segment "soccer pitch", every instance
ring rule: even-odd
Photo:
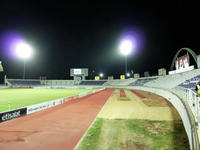
[[[80,94],[81,93],[86,93],[86,92],[94,90],[95,89],[4,89],[0,90],[0,112],[11,110],[19,108],[44,102],[57,99],[71,96]]]

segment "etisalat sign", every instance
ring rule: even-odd
[[[0,114],[0,122],[2,122],[16,118],[23,116],[27,114],[27,108],[20,108],[22,109],[18,109],[14,110],[1,113]]]

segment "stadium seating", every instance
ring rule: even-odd
[[[121,79],[109,80],[105,83],[103,84],[106,86],[118,86],[116,85],[120,86],[124,86],[128,85],[133,82],[137,80],[138,79],[129,78],[131,79],[119,80]]]
[[[43,85],[56,86],[69,86],[74,85],[74,80],[41,80],[41,84]]]
[[[149,82],[145,84],[145,86],[154,87],[162,88],[166,88],[170,89],[174,88],[178,85],[181,85],[186,87],[185,84],[187,83],[183,84],[183,83],[188,80],[191,80],[190,84],[186,86],[190,86],[194,87],[193,81],[194,79],[197,80],[199,79],[198,75],[200,75],[200,69],[196,69],[194,70],[185,72],[176,74],[168,75],[160,77],[157,79]]]
[[[41,85],[40,81],[38,80],[7,80],[11,85],[24,86],[34,86]]]
[[[134,82],[130,83],[129,86],[143,86],[144,84],[154,80],[158,79],[158,77],[153,77],[155,78],[145,78],[139,79]]]
[[[81,81],[79,85],[102,85],[106,82],[108,81]]]
[[[178,85],[179,86],[184,88],[188,88],[194,90],[197,84],[200,80],[200,75],[198,75],[194,77],[188,80],[187,80],[184,82]]]

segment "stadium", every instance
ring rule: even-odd
[[[200,16],[198,6],[195,2],[186,0],[162,1],[97,1],[67,1],[63,2],[55,1],[6,1],[2,0],[0,4],[0,126],[0,150],[200,150],[200,52],[199,45],[200,23],[198,19]]]
[[[4,78],[4,85],[1,85],[0,96],[0,120],[0,148],[3,149],[98,149],[186,149],[199,150],[199,126],[200,122],[199,109],[199,97],[196,96],[195,88],[200,79],[200,69],[194,69],[194,65],[189,65],[189,56],[191,55],[195,61],[198,68],[200,65],[200,58],[190,48],[181,48],[175,55],[171,65],[171,70],[168,75],[165,68],[158,69],[158,76],[149,76],[147,72],[145,77],[140,77],[140,74],[135,73],[133,78],[125,79],[123,74],[120,79],[114,79],[110,77],[106,80],[102,80],[99,76],[95,76],[95,80],[86,80],[88,73],[88,68],[74,68],[70,69],[70,74],[74,80],[48,80],[42,77],[40,80],[34,79],[12,79]],[[186,52],[186,55],[178,56],[181,51]],[[3,73],[3,63],[2,62],[0,68]]]

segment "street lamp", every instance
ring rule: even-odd
[[[21,43],[16,44],[16,48],[15,46],[16,49],[16,53],[18,57],[24,60],[23,76],[23,79],[25,79],[25,75],[26,69],[25,70],[26,64],[26,59],[30,58],[32,54],[32,48],[26,43],[23,42]]]
[[[131,52],[133,48],[133,45],[131,40],[125,40],[121,42],[120,45],[119,50],[120,48],[120,53],[125,56],[125,75],[127,75],[127,57]]]

